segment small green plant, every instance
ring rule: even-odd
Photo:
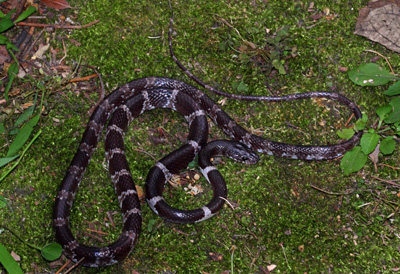
[[[19,71],[19,63],[15,55],[14,56],[14,51],[18,51],[18,48],[14,46],[8,38],[1,34],[8,30],[12,27],[17,23],[24,20],[37,10],[32,6],[30,6],[14,21],[11,20],[11,16],[15,11],[15,9],[6,14],[0,11],[0,44],[5,45],[7,50],[15,62],[11,64],[8,69],[8,81],[5,90],[5,98],[8,104],[8,93],[15,78]],[[6,1],[4,0],[0,0],[0,3]]]
[[[338,132],[339,137],[347,139],[351,138],[356,131],[362,130],[366,131],[361,138],[360,145],[347,152],[342,159],[341,163],[341,167],[346,175],[359,170],[366,164],[369,155],[373,163],[377,163],[379,154],[385,155],[389,155],[394,152],[396,144],[394,138],[400,135],[400,96],[400,78],[394,75],[387,70],[374,63],[361,64],[358,68],[349,71],[348,75],[355,84],[362,86],[378,86],[387,84],[393,81],[395,82],[383,93],[391,98],[389,103],[381,106],[375,111],[378,117],[377,124],[367,127],[368,116],[364,113],[362,119],[356,122],[354,127],[349,129],[345,129]]]

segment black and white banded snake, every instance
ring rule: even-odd
[[[53,215],[53,221],[57,240],[63,247],[65,254],[75,262],[79,261],[82,266],[99,267],[113,264],[123,260],[130,254],[138,238],[141,228],[141,212],[139,200],[125,155],[123,138],[124,132],[133,118],[148,110],[156,108],[170,108],[183,114],[189,125],[189,135],[186,144],[157,162],[150,171],[146,181],[146,197],[149,205],[156,213],[170,221],[185,223],[201,221],[210,217],[222,207],[223,201],[219,196],[226,196],[226,187],[216,191],[212,201],[206,206],[187,214],[168,206],[162,198],[164,184],[173,174],[186,167],[207,142],[208,126],[206,115],[210,117],[230,138],[255,151],[279,157],[308,160],[321,160],[337,158],[356,145],[361,138],[362,132],[358,132],[350,139],[339,144],[323,146],[312,146],[292,145],[268,140],[252,134],[240,126],[233,120],[208,96],[196,88],[184,82],[162,77],[148,77],[129,82],[110,93],[98,106],[92,114],[77,151],[67,171],[57,195]],[[91,247],[78,243],[72,234],[68,224],[73,201],[82,178],[98,142],[105,124],[110,119],[107,129],[105,144],[109,172],[117,194],[123,217],[123,226],[121,235],[115,242],[105,247]],[[194,80],[215,93],[236,99],[275,102],[314,98],[323,98],[335,100],[349,108],[357,119],[361,118],[361,112],[355,104],[345,97],[336,93],[322,92],[308,92],[276,97],[229,95],[211,88],[196,78],[181,65],[173,53],[170,37],[169,41],[171,54],[175,62]],[[204,166],[204,177],[214,177],[215,168],[211,166]],[[248,156],[253,163],[258,158],[247,149]],[[173,19],[171,17],[170,34]],[[210,158],[207,154],[204,159]]]

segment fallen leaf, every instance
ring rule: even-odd
[[[49,48],[50,44],[46,44],[48,45],[41,45],[39,48],[31,58],[33,60],[38,59],[36,58],[41,59],[43,55]]]
[[[380,149],[379,151],[380,144],[378,144],[375,148],[373,152],[369,154],[370,159],[371,159],[374,164],[375,168],[375,172],[379,171],[377,169],[377,164],[379,160],[379,155]]]
[[[364,7],[359,10],[359,15],[354,33],[365,37],[384,46],[393,51],[400,52],[400,45],[398,42],[400,39],[400,32],[398,31],[400,28],[400,0],[379,0],[377,1],[371,1]]]
[[[221,261],[223,259],[223,255],[219,253],[211,252],[210,251],[209,255],[213,261]]]
[[[144,199],[145,198],[144,191],[142,187],[138,185],[135,185],[135,186],[137,193],[138,196],[140,200]]]
[[[13,257],[15,261],[20,262],[21,259],[20,256],[13,251],[10,252],[12,253],[10,253],[12,257]]]
[[[56,9],[64,9],[71,8],[71,6],[64,0],[41,0],[40,2],[49,7]]]

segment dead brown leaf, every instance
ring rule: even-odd
[[[379,149],[380,145],[378,144],[373,152],[369,154],[370,159],[371,159],[374,164],[375,168],[375,172],[379,171],[377,169],[377,164],[379,160]]]
[[[219,253],[211,252],[210,251],[209,255],[213,261],[221,261],[223,259],[223,255]]]
[[[41,0],[40,2],[49,7],[56,9],[64,9],[71,8],[71,6],[64,0]]]
[[[398,52],[400,52],[400,32],[398,31],[400,28],[400,0],[380,0],[369,2],[367,6],[360,9],[359,12],[359,17],[356,24],[355,34],[363,36],[386,47],[391,50]]]

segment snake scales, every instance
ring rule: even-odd
[[[189,135],[186,144],[157,162],[150,171],[146,181],[146,198],[151,208],[167,220],[184,223],[202,221],[212,216],[223,205],[219,196],[226,197],[226,189],[215,189],[213,200],[205,206],[191,212],[185,212],[169,207],[162,198],[164,183],[171,175],[186,167],[189,163],[207,142],[208,125],[206,115],[232,139],[257,152],[286,158],[309,160],[321,160],[337,158],[356,145],[361,138],[362,132],[358,132],[350,139],[339,144],[322,146],[310,146],[294,145],[271,141],[250,133],[235,122],[208,96],[196,88],[184,82],[163,77],[148,77],[129,82],[113,91],[100,103],[91,116],[77,151],[68,169],[57,194],[53,215],[53,220],[57,241],[62,245],[66,256],[84,266],[99,267],[114,264],[126,258],[134,247],[141,230],[141,213],[140,204],[125,155],[123,137],[128,124],[136,117],[145,111],[157,108],[170,108],[184,115],[189,125]],[[115,242],[105,247],[90,247],[79,243],[73,236],[69,227],[69,218],[74,197],[105,125],[110,120],[107,129],[105,144],[108,167],[121,208],[123,219],[123,226],[121,235]],[[236,99],[276,102],[313,98],[325,98],[334,100],[348,107],[353,113],[356,119],[361,118],[361,112],[353,102],[340,94],[325,92],[309,92],[276,97],[229,95],[211,88],[196,78],[181,65],[173,53],[170,37],[169,41],[172,56],[179,66],[195,81],[216,93]],[[211,181],[220,179],[212,166],[207,162],[202,168],[204,176]],[[210,156],[211,150],[205,159]]]

